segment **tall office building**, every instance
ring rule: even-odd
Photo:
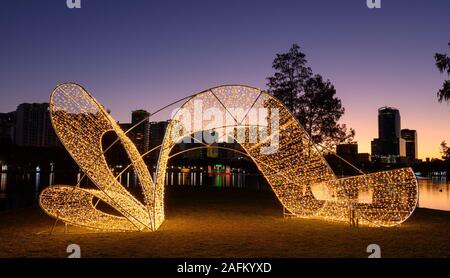
[[[8,113],[0,113],[0,143],[10,143],[14,142],[14,136],[15,116],[15,112],[12,112]]]
[[[24,103],[19,105],[15,113],[15,124],[14,141],[16,145],[21,146],[46,147],[54,147],[59,145],[59,141],[55,133],[51,123],[49,108],[49,103],[32,103],[34,104]]]
[[[385,139],[396,140],[400,138],[401,120],[400,114],[398,109],[389,107],[383,107],[378,110],[378,134],[380,139]]]
[[[165,134],[168,125],[168,121],[161,121],[159,122],[151,122],[150,125],[150,145],[152,148],[162,144]]]
[[[167,125],[170,123],[167,121],[164,121],[160,122],[151,122],[149,128],[150,132],[149,145],[149,150],[150,150],[157,147],[162,144],[162,143],[164,139],[164,135],[166,134]],[[148,156],[154,159],[158,159],[159,153],[161,149],[156,149]]]
[[[354,143],[350,143],[348,144],[340,144],[336,146],[336,154],[349,162],[354,163],[358,162],[357,161],[358,155],[358,144]]]
[[[375,138],[372,142],[372,156],[400,156],[400,135],[401,123],[399,110],[394,108],[388,107],[383,107],[378,110],[378,138]]]
[[[140,152],[143,153],[147,152],[149,149],[149,118],[150,114],[144,110],[136,110],[132,112],[132,119],[131,126],[134,126],[139,123],[139,125],[134,128],[130,133],[133,141]]]
[[[417,160],[418,156],[417,134],[416,130],[405,129],[401,129],[401,137],[405,142],[405,155],[408,159],[409,161],[413,161]]]
[[[132,124],[130,123],[123,123],[117,122],[117,123],[124,132],[127,132],[132,126]]]

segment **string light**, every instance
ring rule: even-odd
[[[243,149],[254,162],[273,190],[285,209],[298,217],[313,218],[335,221],[349,221],[350,215],[356,215],[360,224],[383,226],[395,226],[406,220],[416,208],[418,197],[418,185],[411,168],[405,168],[338,179],[300,124],[285,106],[271,95],[258,89],[246,86],[221,86],[204,91],[187,100],[169,122],[159,155],[155,182],[153,181],[141,156],[132,142],[100,104],[82,87],[73,83],[66,83],[57,87],[52,93],[50,103],[52,123],[59,138],[73,158],[99,189],[87,189],[71,186],[53,186],[43,190],[40,196],[40,205],[47,214],[66,223],[106,231],[126,231],[157,230],[164,220],[164,190],[166,173],[171,151],[176,144],[186,137],[202,131],[207,127],[224,137],[231,137],[239,143]],[[125,149],[138,176],[144,197],[144,203],[139,202],[120,184],[109,169],[103,154],[101,139],[107,131],[114,131]],[[222,119],[232,118],[236,125],[231,131],[225,122],[211,126],[211,119],[200,119],[201,123],[193,116],[188,123],[184,117],[186,112],[194,114],[196,101],[201,101],[204,107],[213,108],[223,114]],[[264,129],[266,136],[257,135],[257,140],[250,140],[255,123],[250,119],[251,109],[266,109],[269,116],[277,113],[278,127],[275,132],[272,127],[274,123],[269,121],[265,127],[258,126],[259,130]],[[95,199],[103,201],[119,212],[121,217],[96,209]],[[277,140],[277,151],[270,153],[264,152],[275,136]],[[230,108],[240,108],[244,113],[234,114]]]
[[[40,196],[40,205],[46,213],[67,223],[102,230],[123,231],[142,230],[147,228],[152,230],[156,229],[153,214],[154,199],[152,193],[154,187],[146,165],[138,151],[134,145],[104,108],[85,90],[79,84],[67,83],[59,86],[53,91],[50,100],[50,110],[53,127],[61,141],[69,153],[96,186],[98,190],[66,186],[53,186],[43,190]],[[102,141],[103,135],[110,131],[114,131],[123,145],[130,159],[141,185],[144,198],[144,205],[140,202],[125,189],[116,179],[110,169],[103,154]],[[94,204],[94,197],[108,204],[123,216],[118,217],[98,210]]]

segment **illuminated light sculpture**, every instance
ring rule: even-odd
[[[336,221],[349,221],[350,215],[356,215],[361,224],[381,226],[395,226],[406,220],[416,208],[418,197],[418,188],[414,173],[410,168],[399,169],[338,179],[308,135],[286,107],[271,95],[258,89],[246,86],[221,86],[204,91],[189,98],[173,116],[167,128],[160,152],[155,181],[150,175],[141,155],[127,136],[102,106],[82,87],[73,83],[59,85],[53,92],[50,101],[51,116],[54,129],[67,150],[98,189],[85,189],[78,186],[52,186],[42,191],[39,201],[40,206],[47,214],[68,224],[106,231],[128,231],[157,230],[164,220],[164,190],[167,167],[173,147],[183,139],[205,131],[215,131],[223,139],[231,138],[240,144],[245,154],[252,159],[275,193],[284,208],[298,217],[313,218]],[[125,149],[138,176],[144,197],[143,204],[131,195],[117,180],[106,163],[101,141],[103,134],[114,131]],[[206,109],[213,109],[216,115],[222,115],[219,120],[208,117],[185,117],[195,114],[196,105],[199,101]],[[113,215],[96,208],[99,199],[118,211],[121,216]],[[260,125],[261,118],[270,119],[272,114],[277,116],[277,122],[266,121],[267,125]],[[270,151],[274,139],[277,143],[275,151]],[[253,113],[259,109],[267,113]]]

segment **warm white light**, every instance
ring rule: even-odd
[[[201,130],[205,125],[220,133],[230,130],[219,123],[214,128],[206,123],[189,125],[198,129],[184,129],[179,113],[175,114],[168,125],[165,137],[161,147],[155,181],[153,181],[141,156],[134,145],[102,106],[85,90],[77,84],[69,83],[58,86],[52,93],[50,104],[53,125],[61,141],[78,164],[100,190],[88,189],[71,186],[52,186],[41,192],[40,205],[49,215],[70,224],[107,231],[140,231],[145,229],[156,230],[164,220],[164,183],[171,150],[179,140]],[[276,135],[271,128],[267,127],[268,137],[260,137],[256,143],[248,139],[252,127],[245,118],[236,119],[236,126],[228,136],[234,137],[257,166],[272,188],[280,201],[287,210],[300,217],[342,221],[348,221],[351,214],[356,214],[362,224],[385,226],[394,226],[406,220],[416,208],[418,193],[417,181],[411,169],[407,168],[358,176],[338,180],[329,166],[301,126],[285,106],[269,94],[258,89],[245,86],[220,86],[200,93],[192,97],[181,107],[184,112],[193,110],[195,101],[201,100],[204,106],[215,108],[226,116],[229,107],[238,107],[247,111],[252,108],[262,108],[279,113],[279,128],[276,132],[279,139],[278,152],[268,153],[260,150],[269,144],[268,139]],[[101,143],[102,135],[109,131],[114,131],[127,152],[140,181],[144,197],[144,205],[131,195],[117,180],[111,172],[105,160]],[[94,197],[105,202],[118,211],[122,216],[116,216],[97,210],[94,201]],[[326,191],[328,197],[322,200],[315,196],[313,190],[316,185]],[[371,192],[371,200],[358,201],[359,192]],[[240,131],[244,131],[247,137],[236,136]],[[174,137],[175,129],[178,133]]]

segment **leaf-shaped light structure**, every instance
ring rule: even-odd
[[[282,205],[290,212],[300,217],[339,221],[348,221],[351,213],[355,213],[363,225],[393,226],[403,222],[411,215],[417,205],[418,187],[414,174],[410,168],[361,175],[349,178],[338,179],[300,124],[285,106],[274,97],[256,88],[238,85],[216,87],[197,94],[187,100],[169,122],[160,152],[155,181],[151,179],[147,167],[135,146],[101,105],[82,87],[73,83],[66,83],[57,87],[52,94],[50,104],[52,122],[56,132],[63,144],[78,164],[99,189],[87,189],[71,186],[51,186],[41,193],[40,204],[44,211],[51,216],[70,224],[108,231],[125,231],[156,230],[164,222],[164,187],[167,168],[173,147],[186,137],[193,137],[200,132],[213,130],[223,138],[231,138],[240,144],[246,155],[252,159],[272,188]],[[120,184],[111,172],[105,160],[101,140],[102,136],[109,131],[115,132],[124,147],[139,178],[144,197],[144,203],[139,202]],[[123,215],[119,217],[96,209],[96,199],[102,200]],[[198,116],[198,103],[204,109],[213,110],[215,118]],[[370,196],[362,201],[359,197],[364,192]]]

